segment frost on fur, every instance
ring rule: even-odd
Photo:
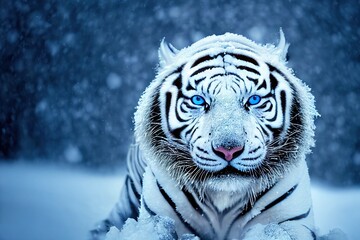
[[[145,218],[143,219],[141,218],[137,221],[133,219],[128,219],[125,224],[123,228],[120,232],[113,228],[107,235],[105,240],[144,240],[142,239],[151,240],[201,240],[192,234],[185,234],[180,237],[177,236],[175,229],[175,224],[174,220],[168,217],[155,216],[153,217]]]
[[[137,221],[129,218],[121,231],[115,228],[112,228],[104,240],[143,240],[145,236],[147,240],[199,240],[201,239],[193,234],[184,234],[181,236],[177,236],[175,229],[175,221],[169,217],[155,216],[144,219],[140,219]],[[272,223],[267,225],[257,224],[252,229],[245,233],[241,239],[246,240],[292,240],[289,234],[282,227],[277,224]],[[348,240],[347,236],[339,229],[333,229],[328,234],[321,236],[317,236],[317,239],[322,240]],[[306,239],[306,236],[298,239]]]

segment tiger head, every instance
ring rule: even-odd
[[[286,67],[286,54],[288,45],[281,30],[279,45],[259,45],[242,36],[228,33],[220,36],[209,36],[180,51],[163,41],[159,50],[160,62],[157,76],[146,90],[141,99],[135,117],[135,127],[136,139],[149,162],[166,171],[181,184],[202,184],[207,181],[238,179],[265,180],[266,184],[276,181],[291,165],[303,158],[313,144],[314,127],[313,120],[316,113],[314,99],[307,86],[294,76],[292,70]]]

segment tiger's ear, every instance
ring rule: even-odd
[[[275,51],[279,57],[280,60],[286,62],[286,60],[288,49],[290,44],[286,43],[285,37],[282,28],[280,28],[280,39],[278,45],[276,46]]]
[[[165,41],[165,38],[163,38],[160,45],[159,52],[158,50],[159,60],[160,66],[161,68],[171,63],[173,59],[178,52],[180,50],[178,50],[173,46]]]

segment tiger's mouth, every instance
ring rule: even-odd
[[[208,179],[218,180],[237,179],[241,178],[242,179],[247,178],[251,178],[255,177],[255,178],[259,177],[259,174],[258,174],[256,169],[251,170],[247,171],[244,171],[237,169],[234,167],[230,165],[229,165],[224,168],[223,169],[212,173],[211,177]]]
[[[240,175],[243,173],[241,171],[237,169],[230,165],[227,165],[226,167],[221,170],[220,170],[214,173],[217,175],[220,176]]]

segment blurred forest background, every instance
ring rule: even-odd
[[[279,36],[279,27],[283,28],[287,40],[291,45],[289,51],[289,66],[293,68],[296,75],[310,86],[317,100],[316,104],[321,117],[316,120],[316,135],[317,145],[308,159],[311,175],[316,180],[339,186],[360,185],[360,46],[360,0],[354,0],[280,0],[276,1],[260,0],[256,1],[234,0],[163,1],[157,0],[134,1],[130,0],[56,0],[40,1],[14,0],[10,1],[0,0],[0,161],[15,161],[58,162],[95,168],[109,169],[123,165],[128,146],[132,140],[132,119],[134,110],[141,93],[154,77],[157,63],[157,49],[163,36],[177,48],[182,48],[207,35],[231,32],[241,34],[259,43],[277,43]]]

